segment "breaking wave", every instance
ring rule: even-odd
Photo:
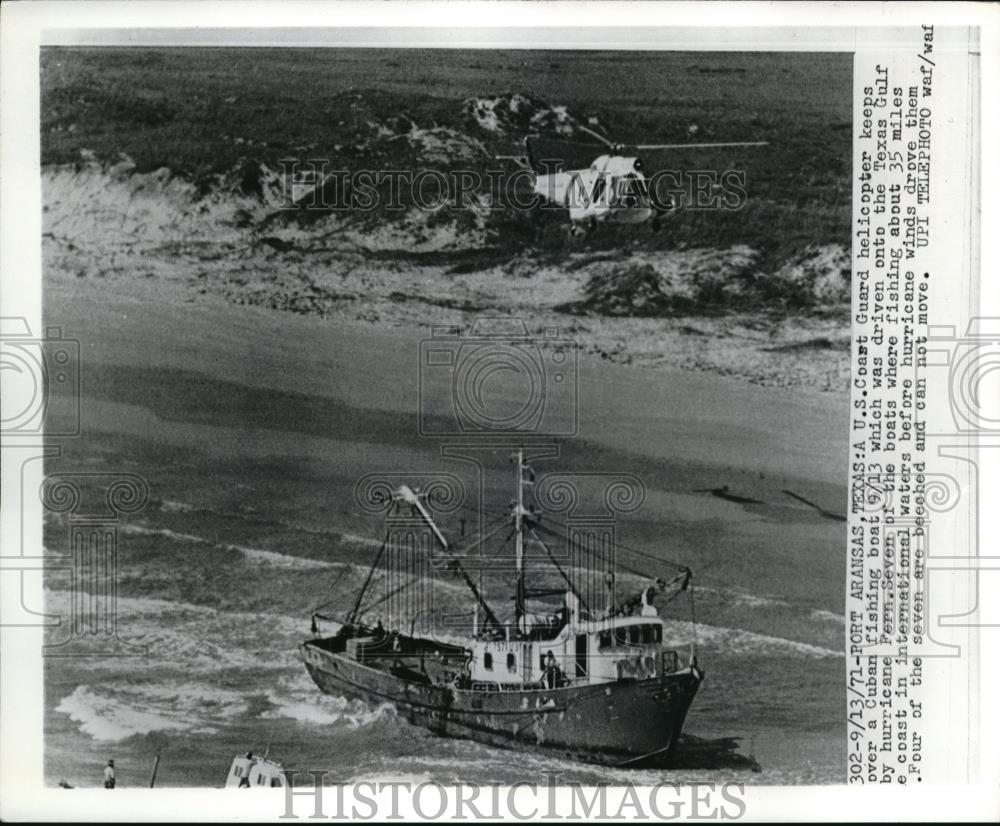
[[[699,594],[710,593],[718,596],[728,602],[754,608],[785,608],[792,607],[792,604],[779,598],[759,595],[754,594],[746,590],[729,588],[719,589],[701,586],[697,589]]]
[[[810,618],[817,620],[834,624],[842,627],[845,623],[845,619],[844,615],[820,609],[816,609],[810,612]]]
[[[291,719],[299,722],[320,725],[345,725],[352,730],[396,718],[396,708],[387,702],[374,707],[358,700],[350,700],[342,696],[335,696],[322,693],[303,671],[299,671],[294,677],[283,677],[272,692],[267,695],[273,708],[260,714],[263,719]]]
[[[844,652],[789,639],[756,633],[744,630],[696,623],[693,629],[694,641],[699,649],[710,648],[736,656],[801,656],[813,658],[825,658],[844,657]],[[692,641],[692,627],[690,623],[664,620],[664,641],[681,649]]]
[[[183,669],[185,673],[216,674],[226,669],[242,669],[259,672],[265,669],[298,668],[297,645],[306,629],[302,619],[276,614],[217,610],[211,607],[156,599],[119,597],[117,601],[117,627],[120,638],[134,647],[135,656],[128,658],[127,668],[131,675],[166,668]],[[94,656],[80,658],[79,665],[91,671],[117,672],[124,666],[120,658],[99,656],[105,641],[97,636],[75,640],[76,645],[92,647]],[[46,590],[46,609],[65,618],[71,611],[71,592]],[[58,642],[58,629],[53,629],[47,642]]]
[[[55,710],[77,723],[80,731],[97,741],[118,742],[132,736],[161,731],[204,733],[253,714],[252,708],[259,707],[260,691],[256,685],[246,691],[221,688],[202,682],[170,680],[164,682],[133,683],[128,685],[96,684],[81,685],[60,701]],[[387,704],[372,707],[360,701],[322,694],[303,674],[300,678],[281,678],[273,690],[265,692],[266,708],[255,715],[264,720],[291,720],[316,726],[339,726],[354,730],[396,718],[394,706]]]
[[[162,500],[160,504],[160,510],[169,513],[190,513],[195,512],[199,509],[188,503],[172,500]]]
[[[177,532],[164,528],[153,528],[130,524],[122,526],[123,532],[139,535],[160,536],[174,540],[211,545],[227,550],[239,551],[249,561],[269,566],[293,569],[313,569],[342,567],[343,563],[336,563],[225,543],[218,543],[206,538],[191,534]]]
[[[163,684],[118,687],[81,685],[62,700],[56,709],[78,723],[80,730],[95,740],[117,742],[137,734],[144,734],[156,731],[182,731],[202,729],[226,719],[230,719],[246,711],[246,700],[235,692],[209,687],[202,683]]]

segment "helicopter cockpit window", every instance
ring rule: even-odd
[[[600,203],[606,188],[606,178],[602,176],[597,178],[592,195],[592,203]]]
[[[619,199],[622,205],[626,207],[636,207],[645,205],[647,201],[647,197],[645,181],[631,173],[620,180]]]

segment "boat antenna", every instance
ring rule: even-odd
[[[517,494],[514,514],[515,520],[515,554],[517,578],[515,601],[515,628],[521,628],[521,619],[526,614],[525,599],[524,542],[524,518],[527,512],[524,506],[524,488],[526,484],[533,484],[533,481],[526,481],[525,476],[526,471],[533,476],[533,470],[525,464],[523,447],[519,447],[515,455],[517,463]]]

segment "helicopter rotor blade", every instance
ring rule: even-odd
[[[729,142],[707,143],[661,144],[626,144],[626,146],[641,150],[672,149],[722,148],[767,146],[770,143],[766,141],[758,141],[754,142]]]
[[[617,144],[609,139],[586,126],[577,123],[577,128],[593,136],[610,149],[614,150],[616,148]]]

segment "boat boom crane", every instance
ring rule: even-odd
[[[445,551],[450,550],[447,541],[427,510],[419,495],[407,485],[402,485],[397,491],[397,501],[401,501],[407,503],[418,512],[439,541]]]
[[[485,611],[488,623],[495,627],[501,627],[501,623],[459,561],[452,553],[447,541],[422,501],[420,494],[406,485],[401,485],[396,492],[396,500],[410,505],[421,517],[438,540],[442,548],[451,558],[456,569],[461,576],[479,604]]]

